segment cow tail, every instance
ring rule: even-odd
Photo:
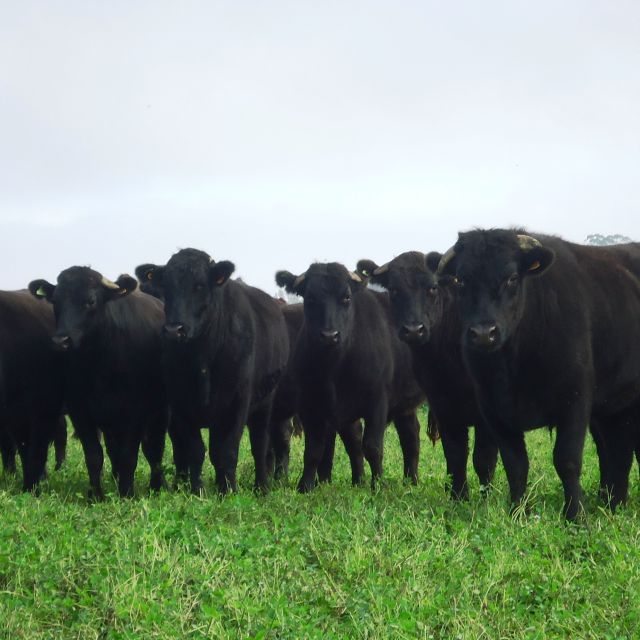
[[[437,419],[433,411],[429,407],[427,410],[427,434],[433,445],[440,439],[440,437]]]

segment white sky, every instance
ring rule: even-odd
[[[21,1],[0,3],[0,288],[19,288],[38,276],[54,280],[60,270],[74,264],[90,264],[112,279],[144,262],[165,263],[178,248],[192,246],[236,263],[238,276],[273,293],[276,269],[302,272],[314,260],[339,260],[352,268],[361,256],[383,262],[404,250],[444,250],[455,241],[458,229],[519,224],[581,242],[589,233],[619,233],[640,240],[640,4],[636,1],[516,1],[272,2]]]

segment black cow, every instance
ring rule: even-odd
[[[275,478],[287,477],[291,434],[293,430],[292,423],[297,417],[299,411],[300,387],[295,367],[295,349],[300,332],[304,322],[303,304],[283,304],[278,301],[281,306],[289,334],[290,352],[287,368],[278,386],[273,405],[270,430],[272,447],[269,454],[269,467],[275,467]],[[350,459],[352,471],[352,481],[356,484],[361,480],[363,472],[362,426],[359,420],[351,424],[341,427],[339,433]],[[336,432],[329,433],[323,457],[318,467],[318,479],[322,482],[330,482],[332,472]]]
[[[49,443],[55,440],[63,404],[60,358],[49,349],[55,323],[52,307],[45,302],[36,300],[26,291],[1,291],[0,296],[0,432],[3,442],[3,461],[10,471],[16,447],[21,458],[23,470],[23,490],[32,491],[44,474]]]
[[[282,270],[275,275],[277,284],[304,298],[304,324],[296,345],[295,368],[300,386],[300,414],[305,433],[304,471],[298,486],[299,491],[305,492],[313,489],[325,450],[335,439],[335,433],[363,418],[365,423],[362,449],[371,468],[373,487],[382,473],[383,437],[386,424],[393,419],[399,435],[404,456],[405,476],[416,482],[419,446],[419,425],[415,411],[424,398],[413,375],[410,350],[390,328],[391,322],[388,296],[367,289],[359,276],[337,263],[311,265],[300,277]]]
[[[497,448],[486,428],[482,428],[482,418],[476,402],[473,387],[463,361],[460,344],[460,322],[451,287],[437,281],[435,271],[442,255],[434,252],[427,255],[416,251],[403,253],[381,267],[370,260],[360,260],[357,265],[358,273],[388,290],[396,328],[400,336],[411,348],[416,377],[427,398],[431,412],[435,415],[446,461],[452,497],[467,499],[468,495],[467,474],[468,442],[468,428],[477,424],[473,456],[473,461],[482,491],[490,485],[497,461]]]
[[[617,460],[605,463],[604,485],[610,493],[613,506],[626,499],[640,397],[640,328],[640,283],[614,255],[609,247],[585,247],[548,236],[532,236],[524,230],[494,230],[462,232],[456,244],[441,258],[439,273],[454,280],[462,323],[461,337],[464,357],[475,386],[479,406],[498,444],[509,482],[512,502],[520,503],[526,488],[528,464],[523,431],[542,426],[557,426],[553,460],[564,487],[566,517],[573,520],[579,513],[582,494],[579,480],[586,425],[592,420],[606,449],[615,452]]]
[[[216,472],[216,484],[221,493],[236,489],[236,470],[240,440],[244,425],[248,424],[256,472],[255,483],[257,489],[266,490],[268,483],[266,456],[269,443],[269,424],[275,388],[286,367],[289,350],[287,330],[282,312],[275,300],[259,289],[229,279],[235,268],[231,262],[223,261],[217,263],[204,252],[186,248],[173,255],[166,266],[142,265],[135,270],[140,281],[152,281],[164,297],[166,317],[163,346],[166,378],[172,411],[171,431],[177,475],[184,480],[189,472],[192,491],[199,492],[202,486],[201,473],[205,452],[199,428],[209,427],[209,455]]]
[[[121,496],[131,496],[140,443],[151,468],[150,488],[158,491],[164,484],[162,461],[168,417],[168,408],[163,381],[160,351],[160,339],[164,316],[162,303],[149,295],[136,291],[137,281],[124,274],[114,283],[88,267],[72,267],[60,272],[55,286],[44,280],[35,280],[28,286],[33,295],[45,297],[53,303],[56,319],[56,328],[52,345],[65,354],[65,404],[83,448],[91,487],[90,496],[100,501],[104,496],[101,484],[103,452],[99,437],[102,432]]]

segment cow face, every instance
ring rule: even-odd
[[[172,256],[168,263],[163,266],[148,264],[139,266],[136,270],[136,274],[140,281],[151,283],[155,296],[164,299],[165,307],[165,318],[164,333],[168,339],[180,342],[186,342],[202,335],[215,317],[222,312],[223,288],[236,267],[229,261],[216,262],[204,252],[193,249],[183,249]]]
[[[441,292],[435,273],[441,254],[433,252],[427,256],[419,252],[405,252],[384,265],[380,266],[370,260],[359,260],[357,267],[358,273],[372,282],[385,288],[389,293],[392,312],[400,338],[410,344],[423,344],[429,340],[432,327],[440,322],[442,314]]]
[[[290,293],[294,293],[304,298],[304,313],[307,336],[314,345],[328,349],[334,349],[348,341],[352,331],[354,315],[352,299],[364,286],[361,277],[337,263],[321,264],[317,263],[311,265],[305,274],[297,276],[283,270],[276,274],[276,282]]]
[[[64,351],[79,347],[87,335],[99,325],[105,306],[123,298],[136,289],[137,281],[129,275],[121,275],[115,283],[107,279],[99,273],[87,267],[72,267],[61,272],[57,280],[57,285],[53,285],[45,280],[34,280],[29,285],[30,292],[36,297],[45,298],[53,304],[56,321],[56,330],[52,339],[56,348]]]
[[[490,352],[501,348],[513,333],[522,317],[528,279],[541,275],[552,265],[555,254],[531,236],[509,230],[476,230],[460,234],[457,243],[443,257],[439,266],[439,273],[451,277],[457,289],[459,306],[463,329],[463,344],[468,348],[480,351]]]

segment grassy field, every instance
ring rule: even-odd
[[[640,522],[637,471],[634,467],[630,504],[613,517],[596,503],[597,467],[592,443],[588,442],[583,479],[588,498],[586,519],[579,525],[565,525],[561,519],[562,491],[551,463],[551,434],[541,431],[528,435],[532,472],[529,516],[507,516],[506,481],[500,466],[492,494],[484,501],[478,497],[478,484],[470,466],[472,500],[466,504],[454,504],[444,495],[444,465],[441,447],[423,441],[419,487],[403,486],[398,440],[392,428],[386,434],[385,483],[378,493],[349,487],[346,455],[338,446],[334,482],[310,495],[298,496],[291,486],[276,487],[266,498],[251,494],[252,466],[245,438],[239,473],[243,487],[238,494],[222,499],[212,495],[212,470],[207,461],[208,498],[168,493],[146,496],[147,466],[140,462],[136,500],[116,499],[111,478],[105,483],[111,494],[106,503],[89,505],[86,498],[87,481],[79,443],[70,439],[70,455],[64,470],[50,475],[40,497],[20,494],[17,478],[0,477],[0,637],[5,638],[447,638],[640,638]],[[292,484],[301,470],[302,440],[293,441]]]

